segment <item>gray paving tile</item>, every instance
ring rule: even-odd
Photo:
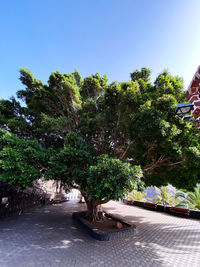
[[[200,221],[196,220],[180,218],[164,214],[141,209],[137,207],[129,206],[120,203],[110,202],[103,207],[109,211],[120,216],[137,225],[137,234],[133,237],[106,242],[102,242],[94,240],[75,223],[71,220],[71,213],[85,207],[83,205],[72,202],[68,202],[61,205],[50,206],[16,217],[8,218],[0,221],[0,267],[40,267],[53,266],[58,267],[68,266],[72,267],[93,266],[107,266],[111,267],[124,266],[132,267],[165,266],[200,266]]]

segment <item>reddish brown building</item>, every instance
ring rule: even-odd
[[[187,101],[194,104],[194,107],[193,114],[196,120],[198,120],[199,122],[197,122],[199,128],[200,126],[200,70],[200,66],[199,66],[188,88],[186,93]]]

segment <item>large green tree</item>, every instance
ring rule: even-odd
[[[123,196],[130,183],[135,184],[135,188],[141,186],[141,176],[140,165],[143,172],[143,180],[146,184],[161,185],[169,182],[178,187],[191,188],[197,183],[200,168],[199,159],[200,155],[199,132],[192,123],[188,123],[173,114],[177,104],[185,101],[182,78],[172,76],[166,71],[160,74],[154,83],[150,83],[150,69],[143,68],[131,73],[131,80],[126,82],[116,82],[109,84],[106,76],[101,76],[97,73],[83,79],[77,71],[71,74],[63,74],[56,72],[51,74],[46,85],[35,78],[28,69],[20,69],[20,76],[24,89],[17,92],[18,98],[26,104],[24,108],[14,98],[10,101],[0,100],[0,124],[3,131],[9,131],[13,138],[18,138],[31,147],[37,143],[39,154],[36,161],[34,151],[30,150],[30,155],[22,160],[38,167],[38,179],[41,174],[50,179],[57,179],[69,186],[79,188],[86,200],[88,208],[88,216],[92,219],[98,219],[98,205],[112,199],[118,199]],[[13,179],[8,177],[8,170],[4,167],[6,158],[0,155],[1,165],[1,178],[13,183]],[[20,165],[18,169],[24,170]],[[33,158],[30,157],[33,151]]]

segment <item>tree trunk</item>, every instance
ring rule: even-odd
[[[97,221],[102,220],[103,216],[102,208],[101,204],[104,204],[108,202],[110,200],[94,200],[87,197],[85,193],[81,191],[81,193],[85,200],[87,207],[87,211],[86,218],[91,221]]]
[[[95,201],[91,200],[87,201],[86,200],[87,208],[87,212],[86,217],[91,221],[98,221],[102,219],[102,210],[101,205],[96,203]]]

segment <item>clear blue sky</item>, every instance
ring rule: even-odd
[[[19,67],[28,67],[36,77],[46,82],[50,73],[57,70],[63,73],[71,73],[76,67],[84,78],[93,73],[107,74],[110,82],[117,80],[122,81],[129,79],[129,73],[144,66],[149,67],[152,71],[152,79],[155,79],[156,75],[166,68],[174,75],[182,76],[185,81],[185,87],[187,87],[197,67],[200,63],[200,18],[199,14],[200,6],[200,0],[96,0],[39,0],[14,0],[10,1],[0,0],[0,98],[8,98],[22,87],[19,80]]]

